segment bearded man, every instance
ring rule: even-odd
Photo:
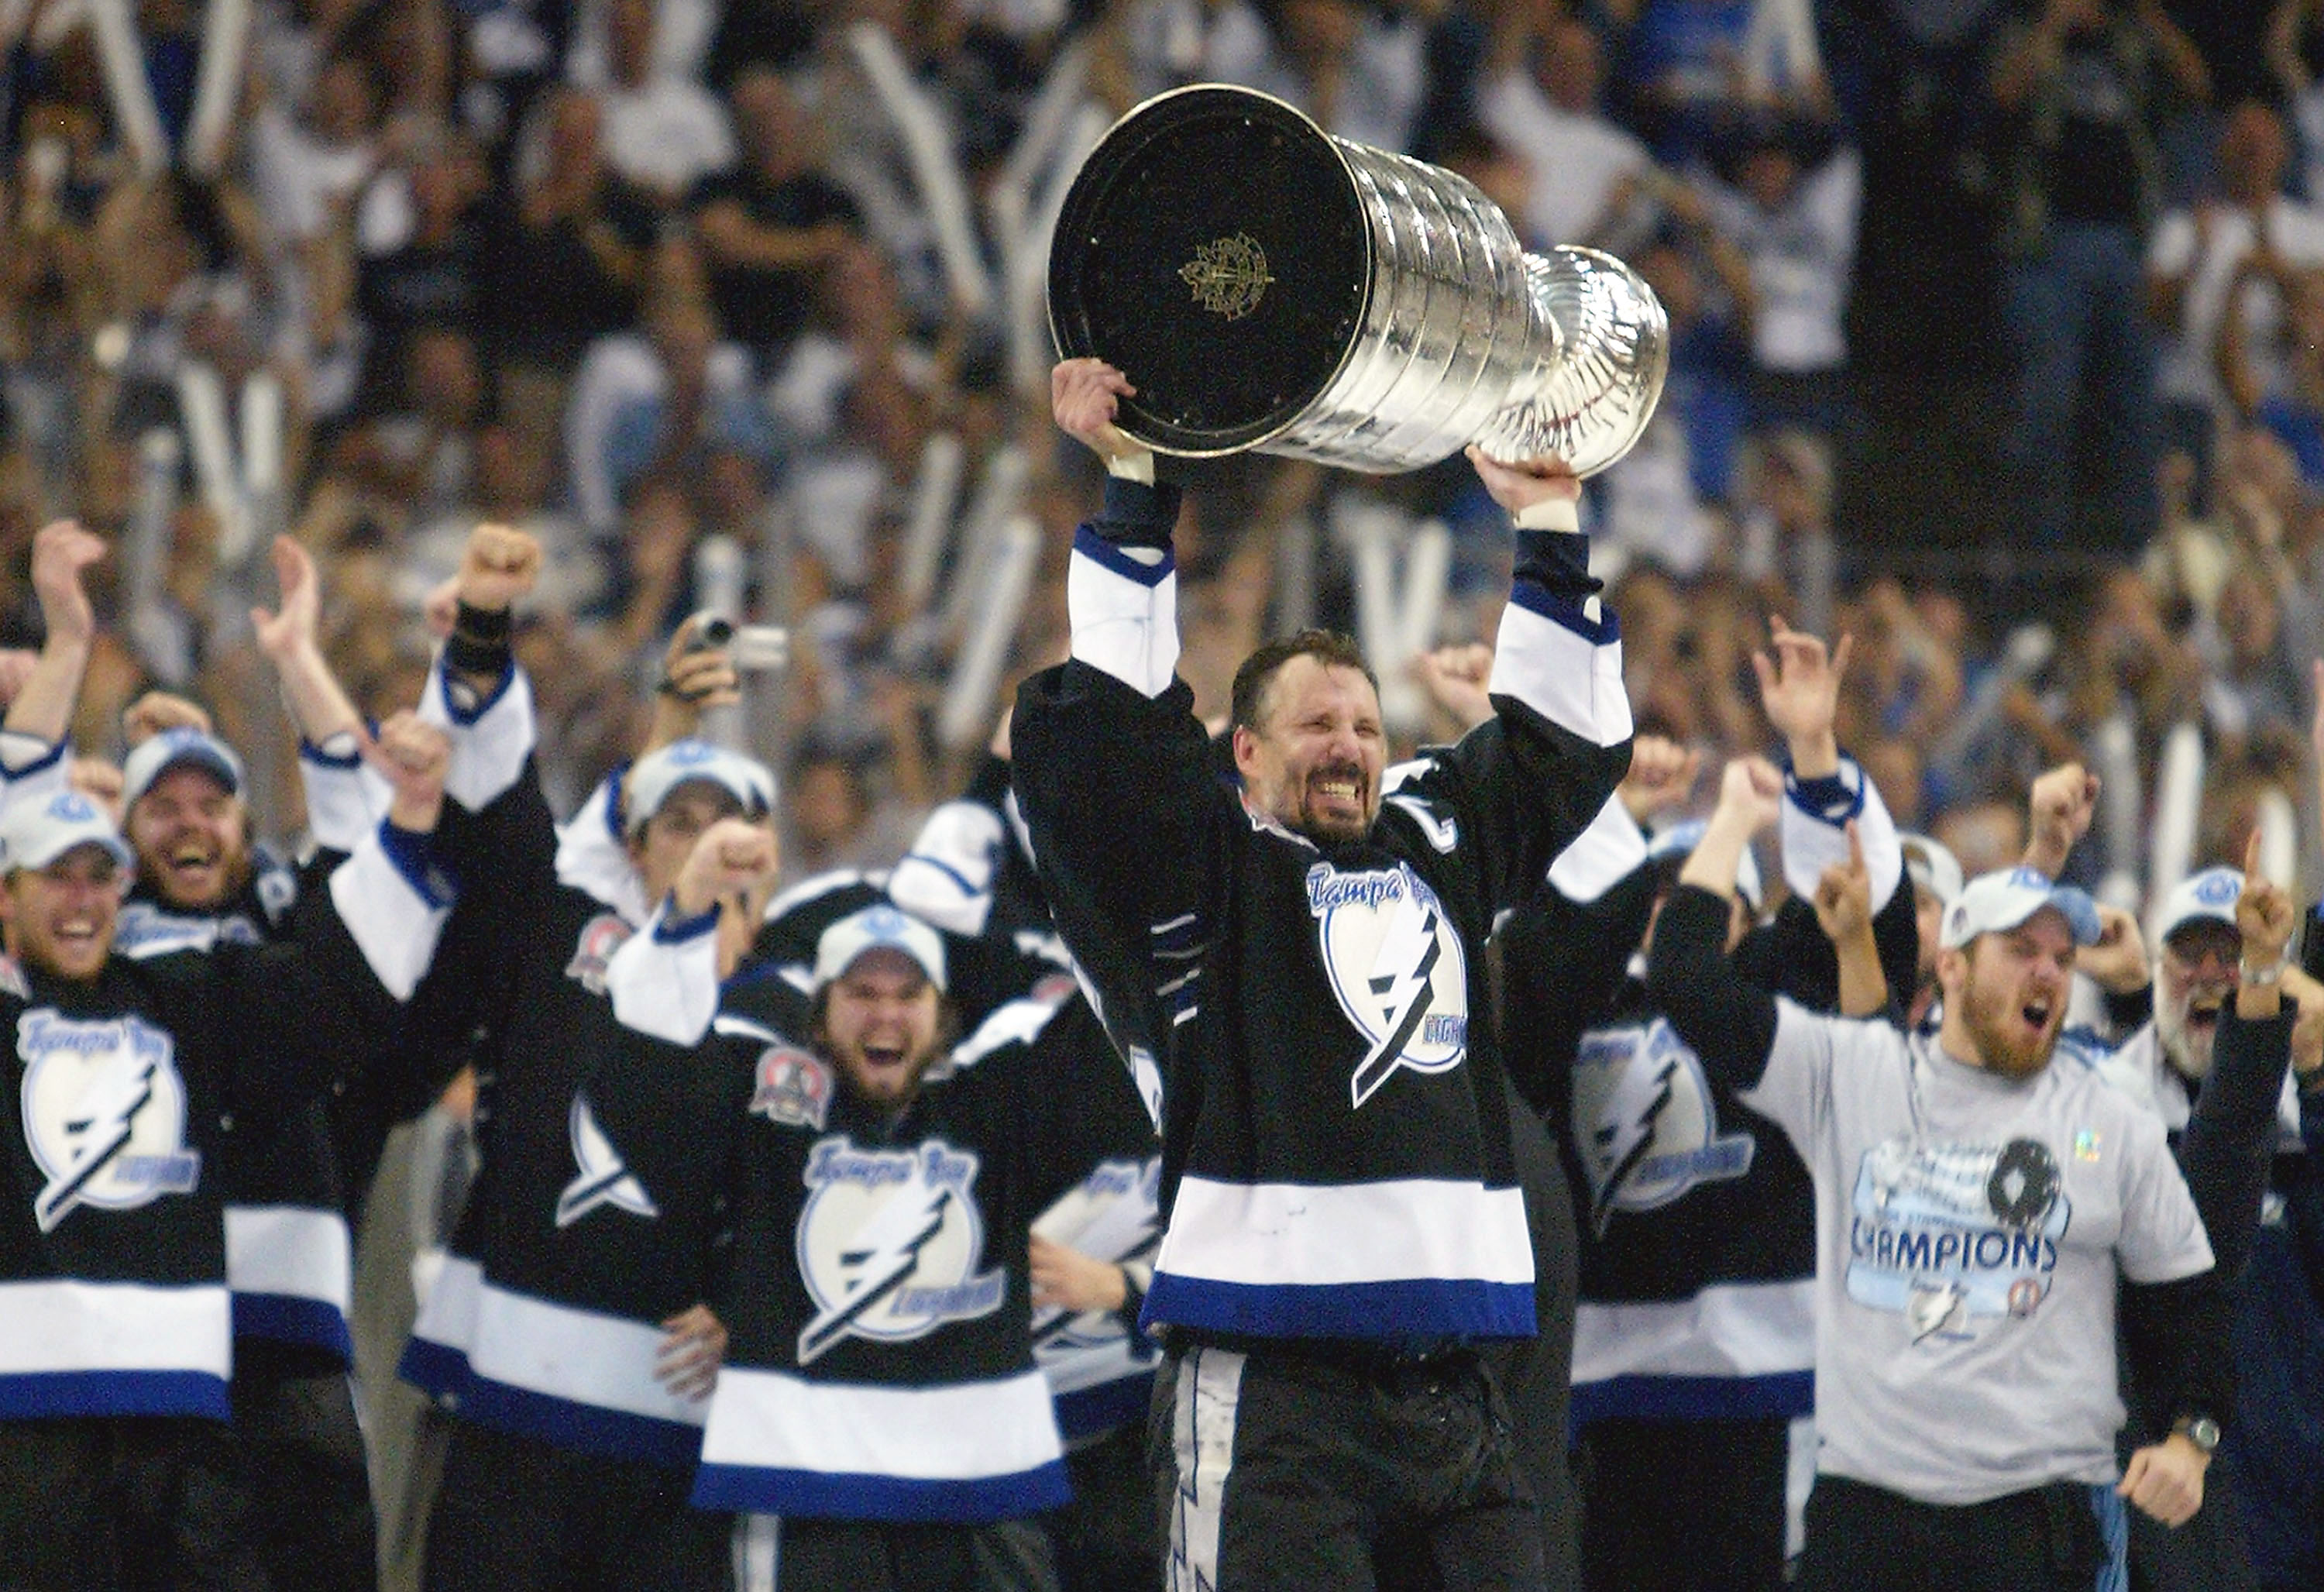
[[[2078,950],[2098,943],[2101,924],[2089,897],[2027,867],[1980,876],[1946,908],[1936,962],[1944,1012],[1935,1034],[1903,1034],[1887,1023],[1820,1017],[1744,982],[1721,955],[1737,856],[1780,809],[1781,778],[1758,759],[1737,759],[1725,775],[1720,805],[1662,915],[1650,956],[1649,989],[1712,1074],[1788,1134],[1816,1183],[1818,1477],[1808,1505],[1803,1586],[1963,1592],[2089,1587],[2109,1566],[2122,1575],[2126,1502],[2171,1527],[2191,1518],[2228,1401],[2226,1304],[2200,1219],[2157,1119],[2082,1067],[2052,1067]],[[2115,1440],[2126,1419],[2116,1361],[2118,1326],[2144,1403],[2169,1413],[2118,1470]],[[2281,1020],[2278,985],[2255,977],[2237,998],[2243,1021]],[[2281,964],[2282,940],[2246,951]]]

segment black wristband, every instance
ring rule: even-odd
[[[459,603],[452,632],[445,645],[445,660],[459,673],[496,676],[506,668],[512,655],[512,615],[510,610],[484,610]]]
[[[457,603],[453,633],[481,642],[507,642],[512,635],[512,613],[510,609],[488,610],[474,607],[463,601]]]
[[[506,639],[494,642],[480,641],[456,630],[446,641],[444,654],[446,663],[455,672],[466,675],[496,676],[507,668],[513,654]]]

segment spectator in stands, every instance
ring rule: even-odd
[[[2166,213],[2158,226],[2146,262],[2149,311],[2165,334],[2157,384],[2168,440],[2206,464],[2218,456],[2217,432],[2235,416],[2254,414],[2262,397],[2287,391],[2287,363],[2280,342],[2291,290],[2302,269],[2324,265],[2324,214],[2287,196],[2282,188],[2290,151],[2282,118],[2266,106],[2247,102],[2229,114],[2217,145],[2220,196]],[[2232,307],[2247,369],[2232,380],[2251,386],[2240,395],[2228,391],[2221,339]]]
[[[1722,507],[1729,489],[1744,418],[1752,290],[1748,269],[1724,239],[1705,225],[1687,235],[1666,237],[1638,256],[1636,263],[1661,299],[1671,324],[1671,366],[1661,402],[1637,446],[1602,476],[1605,523],[1592,556],[1618,551],[1656,561],[1683,578],[1697,575],[1721,550],[1728,529]],[[1700,198],[1687,191],[1687,205],[1697,221],[1704,218]]]
[[[704,302],[680,294],[664,299],[648,310],[648,336],[624,332],[595,343],[576,378],[567,414],[567,440],[576,507],[594,535],[608,535],[617,523],[624,499],[641,480],[688,461],[697,467],[712,450],[731,446],[771,460],[775,441],[751,382],[748,353],[719,338],[716,318]]]
[[[861,238],[860,215],[852,198],[825,173],[817,156],[818,134],[789,86],[772,69],[751,68],[739,74],[730,92],[742,158],[732,170],[711,176],[695,189],[687,204],[706,262],[715,305],[729,335],[751,349],[770,373],[807,317],[820,280],[848,245]]]
[[[657,68],[654,51],[658,13],[654,0],[608,0],[606,17],[607,82],[601,92],[604,115],[604,139],[607,166],[667,208],[673,208],[702,178],[732,166],[735,157],[734,138],[724,107],[705,88],[687,76]]]
[[[2143,312],[2144,243],[2161,197],[2153,130],[2172,92],[2200,102],[2209,96],[2209,78],[2200,56],[2155,4],[2112,10],[2100,0],[2049,0],[2039,19],[2006,34],[1990,81],[1995,103],[2008,119],[2006,302],[2018,363],[2013,449],[2024,536],[2039,557],[2085,545],[2128,553],[2154,529],[2153,345]],[[2096,520],[2084,538],[2073,492],[2078,417],[2086,412],[2102,462]]]
[[[1479,117],[1494,135],[1529,163],[1534,187],[1525,211],[1511,216],[1531,246],[1596,243],[1612,248],[1635,224],[1632,212],[1642,188],[1651,185],[1655,168],[1644,143],[1607,117],[1600,105],[1603,78],[1602,51],[1597,33],[1586,22],[1543,5],[1513,7],[1504,19],[1479,97]]]
[[[440,325],[479,325],[484,309],[484,282],[475,208],[484,194],[485,170],[470,145],[447,136],[436,142],[408,170],[409,214],[399,215],[395,187],[375,188],[367,203],[375,214],[357,273],[355,301],[367,334],[363,389],[373,405],[391,397],[405,367],[410,341],[420,327]]]
[[[513,204],[500,209],[488,245],[493,326],[505,379],[514,378],[511,411],[531,424],[560,411],[565,382],[591,339],[618,331],[635,320],[656,219],[650,200],[607,166],[602,143],[603,113],[597,100],[586,91],[566,87],[545,99],[539,172],[519,184]]]
[[[1803,123],[1757,116],[1746,123],[1729,166],[1729,183],[1708,179],[1710,220],[1748,262],[1753,307],[1749,424],[1754,432],[1789,428],[1830,437],[1837,430],[1846,352],[1844,313],[1853,260],[1861,164],[1853,148],[1834,147],[1822,130]]]

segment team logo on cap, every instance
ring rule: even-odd
[[[200,1155],[186,1146],[187,1096],[170,1035],[133,1016],[101,1021],[74,1020],[45,1007],[21,1014],[17,1026],[17,1051],[26,1068],[22,1085],[23,1118],[32,1156],[46,1180],[33,1203],[39,1229],[51,1232],[78,1207],[118,1212],[140,1208],[163,1194],[190,1192],[198,1183]]]
[[[788,1046],[772,1046],[762,1053],[756,1064],[754,1093],[748,1110],[778,1124],[819,1130],[825,1126],[834,1090],[833,1072],[821,1060],[804,1051]]]
[[[91,802],[77,791],[67,790],[53,796],[48,805],[49,815],[62,822],[72,823],[86,823],[97,821],[101,814]]]
[[[2206,907],[2218,908],[2232,906],[2240,895],[2240,879],[2233,870],[2217,869],[2207,870],[2190,881],[2190,894],[2194,901]]]
[[[567,976],[577,980],[591,995],[604,996],[606,989],[606,971],[612,956],[632,934],[632,926],[617,915],[606,912],[592,917],[581,931],[573,957],[565,971]]]
[[[798,1363],[809,1364],[851,1336],[890,1344],[918,1339],[950,1321],[981,1318],[999,1309],[1007,1293],[1007,1270],[981,1271],[982,1225],[972,1192],[982,1164],[977,1155],[936,1140],[897,1151],[859,1148],[844,1135],[819,1140],[810,1153],[802,1178],[811,1192],[799,1217],[796,1247],[803,1280],[816,1311],[798,1339]]]
[[[1399,1069],[1434,1074],[1459,1065],[1466,1055],[1468,988],[1464,952],[1457,932],[1434,892],[1407,864],[1390,870],[1344,872],[1320,861],[1309,870],[1305,881],[1310,910],[1316,919],[1323,960],[1334,994],[1347,1018],[1370,1043],[1351,1077],[1351,1105],[1359,1109]]]

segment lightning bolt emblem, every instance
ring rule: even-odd
[[[941,1230],[954,1192],[946,1186],[927,1191],[923,1201],[915,1201],[904,1192],[890,1199],[869,1224],[855,1247],[840,1252],[839,1261],[852,1275],[845,1295],[823,1311],[802,1330],[798,1342],[798,1361],[805,1366],[830,1348],[855,1321],[893,1294],[917,1270],[921,1251]]]
[[[1680,1064],[1675,1057],[1665,1055],[1653,1077],[1654,1090],[1644,1106],[1628,1123],[1600,1127],[1594,1134],[1600,1154],[1611,1163],[1608,1173],[1600,1183],[1593,1199],[1592,1219],[1597,1234],[1602,1238],[1611,1217],[1613,1204],[1628,1176],[1651,1148],[1655,1140],[1655,1124],[1674,1097],[1673,1080]]]
[[[72,1146],[69,1160],[35,1198],[36,1220],[42,1232],[52,1230],[81,1201],[81,1195],[92,1181],[118,1157],[131,1141],[135,1116],[152,1100],[156,1063],[150,1058],[135,1068],[115,1070],[92,1083],[71,1117],[62,1125]]]
[[[1354,1071],[1351,1080],[1352,1108],[1360,1109],[1393,1072],[1403,1058],[1404,1049],[1427,1012],[1433,973],[1443,953],[1435,907],[1409,893],[1402,900],[1376,957],[1367,988],[1379,999],[1386,1029]]]

